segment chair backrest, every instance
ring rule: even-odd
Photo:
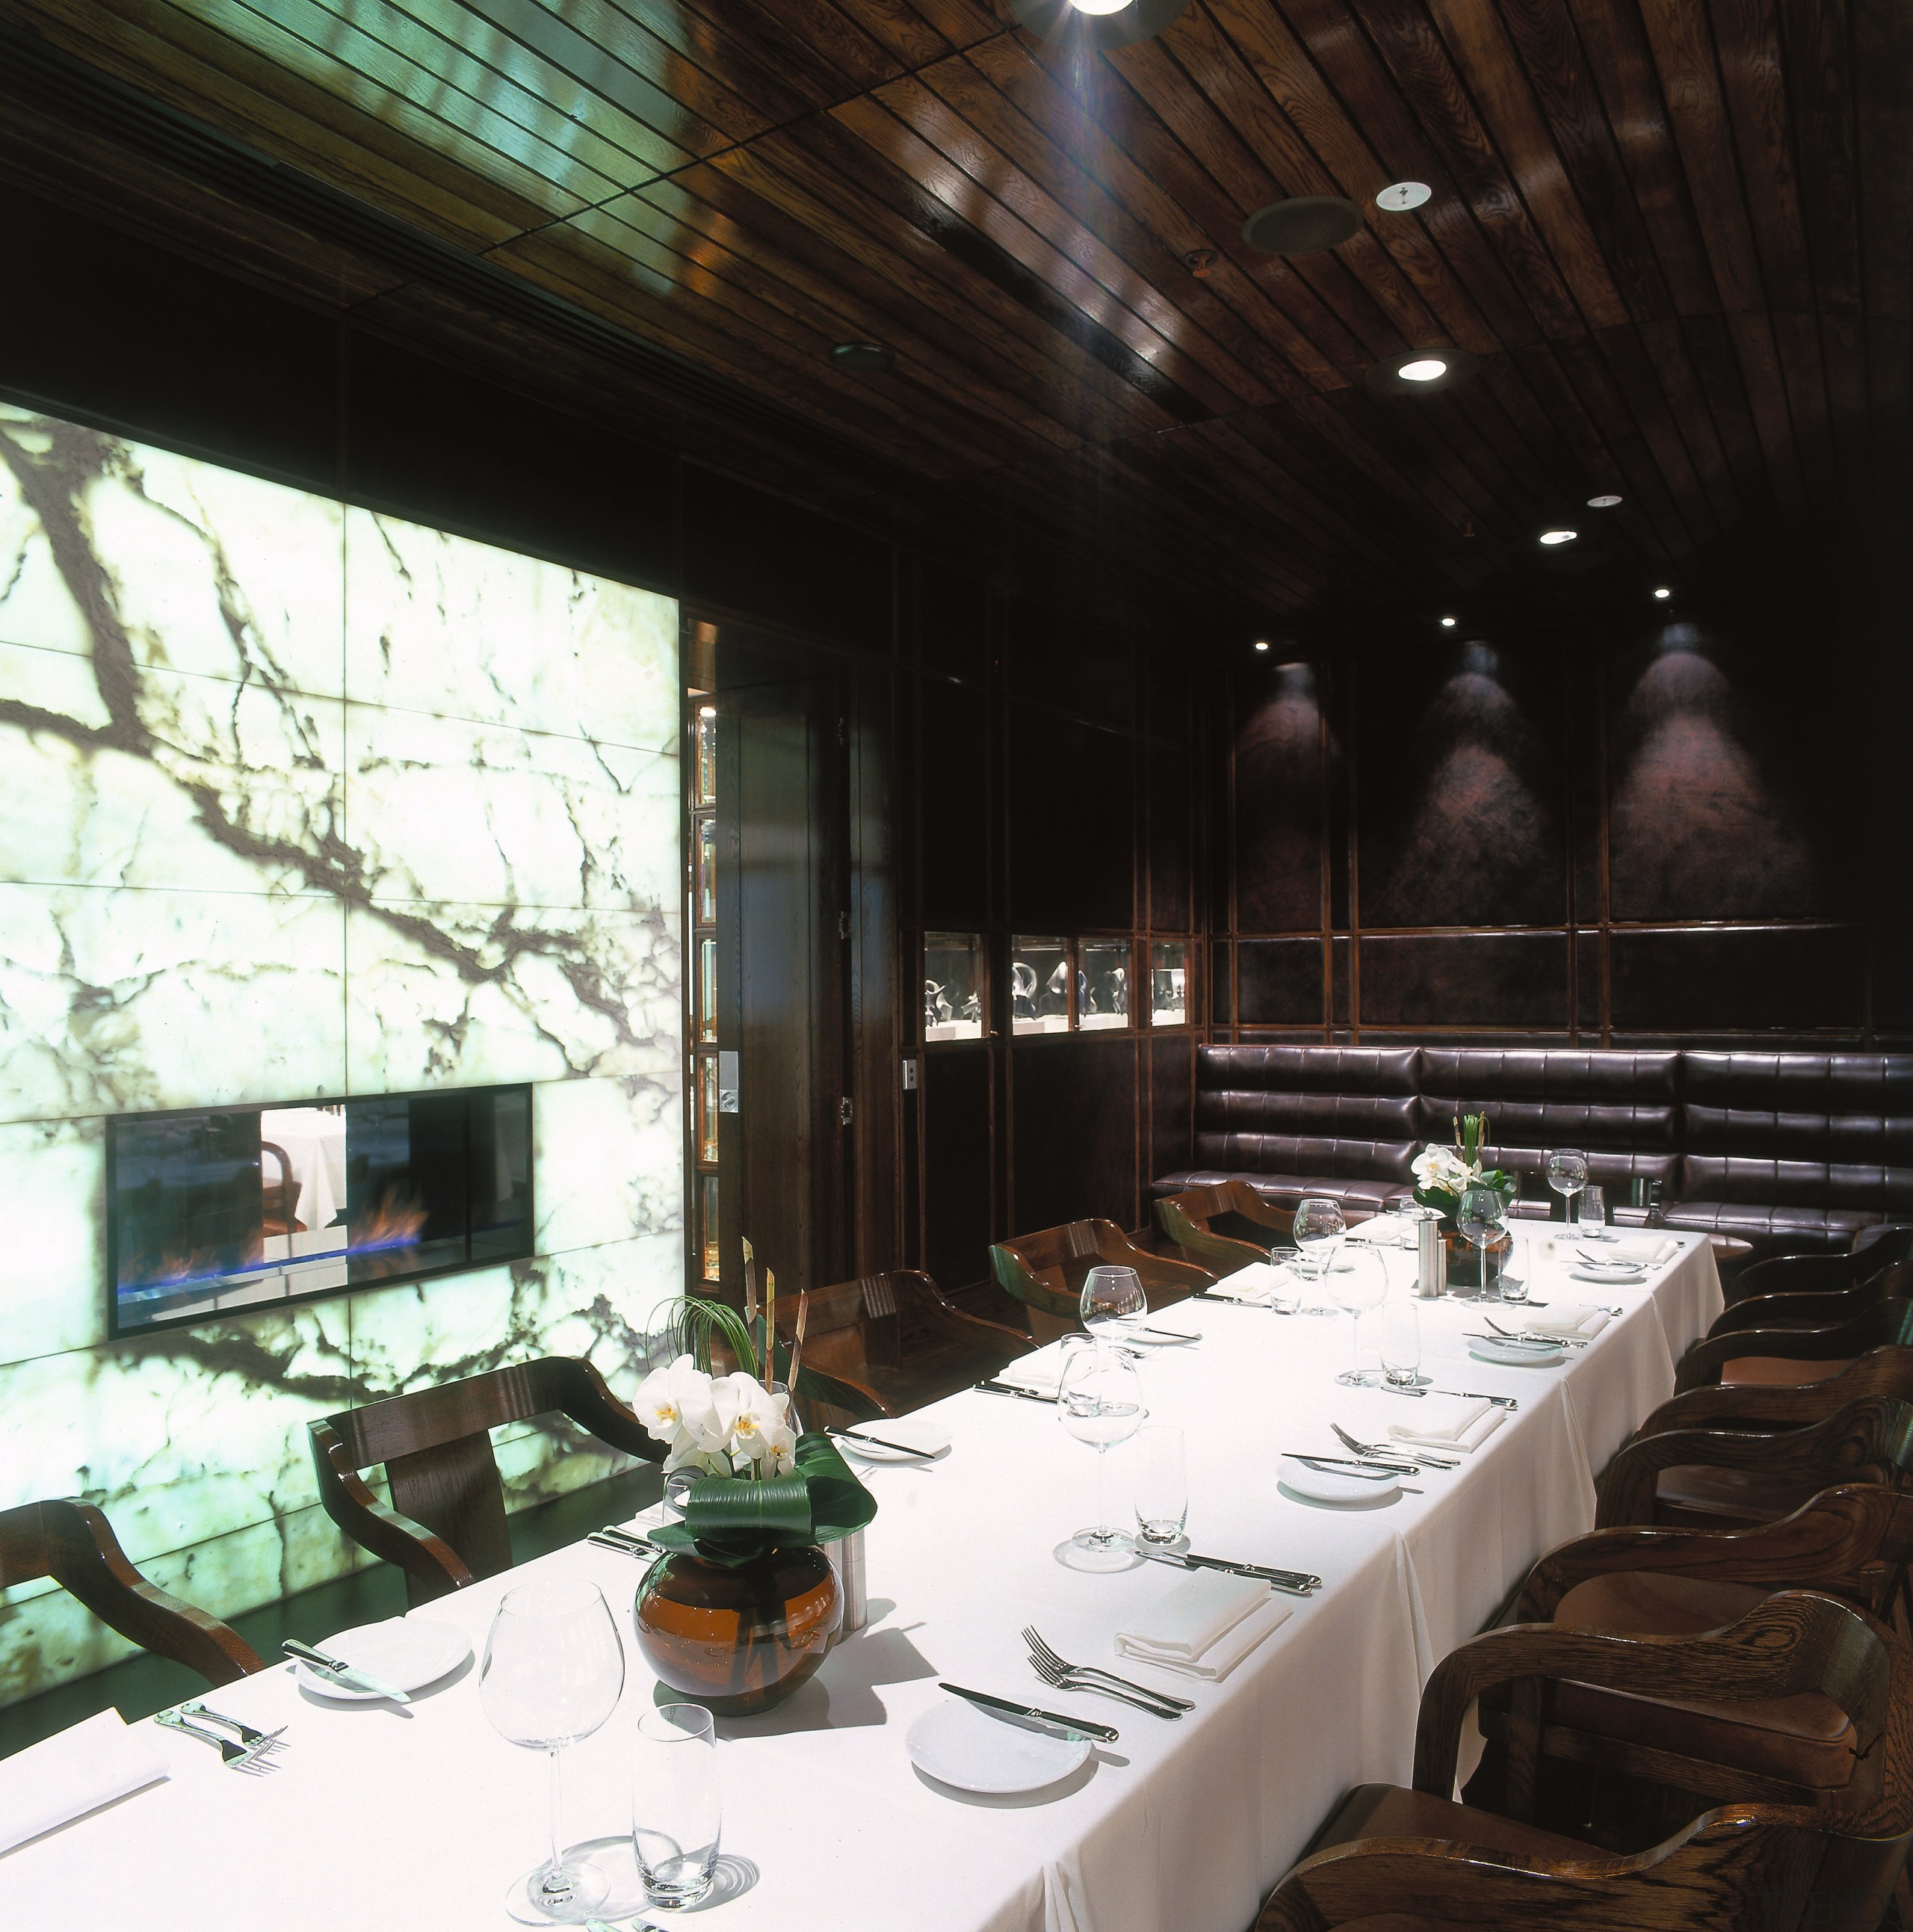
[[[1156,1220],[1165,1234],[1195,1264],[1226,1272],[1263,1258],[1271,1248],[1291,1234],[1294,1210],[1265,1201],[1249,1184],[1237,1178],[1191,1189],[1157,1200]]]
[[[1636,1438],[1685,1427],[1766,1431],[1819,1422],[1855,1401],[1876,1396],[1913,1402],[1913,1347],[1891,1345],[1870,1350],[1831,1378],[1798,1384],[1733,1384],[1695,1388],[1675,1396],[1651,1414],[1635,1432]]]
[[[229,1626],[147,1582],[126,1558],[106,1516],[96,1507],[58,1498],[33,1502],[0,1511],[0,1591],[49,1576],[111,1628],[142,1648],[186,1665],[216,1686],[265,1668],[257,1654]]]
[[[1843,1288],[1822,1288],[1739,1298],[1725,1307],[1708,1330],[1710,1336],[1774,1326],[1799,1329],[1831,1327],[1858,1316],[1884,1300],[1913,1297],[1913,1262],[1893,1262]]]
[[[1149,1254],[1132,1243],[1111,1220],[1094,1218],[1017,1236],[992,1246],[991,1251],[994,1277],[1004,1290],[1030,1309],[1031,1336],[1041,1342],[1079,1327],[1079,1298],[1083,1281],[1090,1268],[1103,1262],[1134,1268],[1145,1289],[1162,1288],[1183,1294],[1209,1285],[1213,1277],[1204,1269]]]
[[[1913,1300],[1897,1297],[1878,1304],[1845,1322],[1824,1328],[1801,1329],[1772,1328],[1747,1330],[1711,1336],[1693,1346],[1676,1367],[1676,1389],[1681,1391],[1718,1383],[1727,1363],[1744,1358],[1777,1358],[1804,1362],[1850,1360],[1879,1348],[1913,1345]]]
[[[349,1534],[356,1532],[334,1503],[346,1501],[343,1478],[382,1463],[394,1510],[451,1546],[476,1579],[511,1568],[512,1559],[501,1482],[488,1432],[494,1428],[544,1414],[562,1414],[615,1448],[647,1460],[661,1461],[666,1448],[609,1390],[597,1370],[580,1358],[547,1358],[385,1400],[331,1415],[310,1426],[322,1502]]]

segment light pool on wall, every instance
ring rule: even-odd
[[[228,1616],[341,1573],[360,1560],[317,1508],[304,1424],[311,1416],[549,1352],[587,1354],[622,1389],[643,1371],[646,1318],[682,1282],[677,615],[669,598],[15,409],[0,410],[0,1505],[67,1495],[97,1502],[147,1574],[216,1613]],[[114,1343],[105,1334],[103,1136],[108,1115],[259,1101],[274,1104],[508,1083],[532,1084],[535,1252],[527,1259]],[[125,1649],[64,1597],[31,1586],[0,1596],[0,1703],[102,1666]],[[529,1429],[500,1445],[514,1505],[612,1473],[619,1458]]]

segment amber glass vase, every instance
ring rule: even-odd
[[[715,1564],[690,1552],[675,1552],[652,1567],[639,1591],[634,1614],[639,1646],[658,1678],[682,1697],[721,1715],[748,1715],[769,1708],[793,1693],[813,1674],[831,1647],[841,1615],[841,1596],[836,1576],[823,1549],[812,1545],[778,1549],[736,1566]]]

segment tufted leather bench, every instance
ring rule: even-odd
[[[1489,1112],[1492,1160],[1521,1176],[1529,1213],[1546,1212],[1545,1160],[1551,1148],[1573,1145],[1588,1152],[1591,1179],[1618,1190],[1636,1177],[1661,1182],[1669,1226],[1737,1234],[1765,1253],[1844,1250],[1863,1226],[1913,1218],[1913,1055],[1423,1048],[1212,1046],[1199,1049],[1195,1106],[1194,1167],[1156,1179],[1156,1195],[1240,1178],[1276,1204],[1291,1208],[1306,1194],[1326,1196],[1366,1211],[1412,1185],[1412,1158],[1426,1141],[1450,1142],[1458,1112]]]

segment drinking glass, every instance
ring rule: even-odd
[[[1346,1264],[1333,1270],[1329,1278],[1330,1291],[1336,1302],[1351,1316],[1353,1352],[1351,1367],[1337,1377],[1339,1384],[1351,1386],[1368,1386],[1372,1379],[1371,1373],[1363,1370],[1360,1362],[1360,1322],[1363,1314],[1381,1305],[1388,1292],[1386,1271],[1379,1255],[1363,1249],[1351,1249],[1345,1257]]]
[[[1180,1427],[1152,1424],[1141,1428],[1136,1438],[1135,1510],[1141,1542],[1165,1547],[1177,1542],[1182,1536],[1188,1514],[1188,1484],[1183,1435]]]
[[[1135,1560],[1132,1540],[1112,1526],[1107,1471],[1108,1448],[1135,1435],[1144,1418],[1139,1378],[1129,1358],[1098,1342],[1069,1351],[1062,1370],[1057,1412],[1066,1432],[1097,1451],[1097,1527],[1078,1531],[1059,1552],[1067,1566],[1085,1570],[1104,1571],[1128,1568]]]
[[[1472,1186],[1464,1191],[1457,1209],[1457,1230],[1478,1247],[1480,1289],[1484,1294],[1487,1284],[1486,1252],[1500,1237],[1506,1208],[1505,1200],[1497,1190]]]
[[[1100,1338],[1114,1342],[1129,1324],[1147,1312],[1147,1300],[1135,1269],[1127,1266],[1101,1264],[1091,1268],[1086,1276],[1080,1297],[1081,1318],[1085,1330]]]
[[[609,1888],[606,1876],[583,1859],[566,1859],[562,1834],[561,1751],[598,1730],[614,1712],[624,1685],[624,1658],[616,1627],[601,1592],[589,1582],[563,1578],[528,1583],[507,1592],[494,1614],[481,1669],[480,1700],[490,1724],[510,1742],[549,1755],[550,1861],[514,1882],[507,1895],[507,1910],[520,1923],[580,1922],[601,1904]]]
[[[644,1712],[638,1719],[633,1799],[633,1841],[638,1870],[651,1906],[668,1909],[692,1906],[709,1893],[720,1840],[721,1804],[712,1715],[701,1706],[670,1703]]]
[[[1380,1353],[1384,1378],[1391,1386],[1413,1387],[1419,1384],[1421,1345],[1419,1316],[1413,1300],[1402,1295],[1389,1300],[1383,1316]]]
[[[1573,1219],[1574,1196],[1586,1186],[1588,1175],[1588,1160],[1584,1153],[1570,1149],[1560,1149],[1550,1154],[1546,1162],[1546,1175],[1549,1187],[1564,1198],[1564,1218]]]
[[[1331,1270],[1345,1236],[1346,1222],[1339,1204],[1330,1199],[1312,1196],[1303,1199],[1296,1210],[1291,1232],[1298,1250],[1297,1270],[1306,1285],[1319,1282]],[[1332,1315],[1333,1310],[1318,1304],[1307,1312]]]
[[[1615,1238],[1606,1226],[1606,1205],[1603,1187],[1591,1183],[1585,1186],[1578,1204],[1579,1231],[1582,1238],[1602,1243]]]

